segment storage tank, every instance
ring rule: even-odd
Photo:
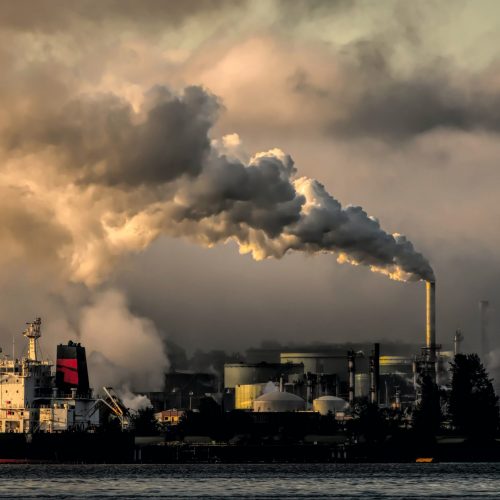
[[[294,394],[286,392],[269,392],[259,397],[254,401],[253,408],[253,412],[284,412],[301,411],[305,410],[305,401],[300,397]]]
[[[395,374],[403,376],[412,376],[413,372],[413,358],[405,356],[385,355],[380,357],[380,374],[385,375],[391,374]]]
[[[273,380],[278,381],[282,375],[286,377],[291,374],[299,374],[304,373],[304,368],[302,364],[284,363],[226,363],[224,366],[224,384],[225,388],[234,388],[238,385],[243,385],[265,383]]]
[[[268,384],[243,384],[235,386],[235,403],[234,405],[235,409],[252,409],[254,401],[264,392],[264,388]]]
[[[300,363],[304,365],[304,371],[305,373],[309,372],[315,374],[336,374],[343,380],[347,380],[347,358],[345,353],[331,352],[324,351],[326,352],[282,352],[280,355],[280,359],[281,363]]]
[[[370,390],[370,378],[368,373],[355,373],[355,393],[356,397],[368,397]]]
[[[334,396],[328,395],[317,398],[313,402],[313,411],[318,412],[322,415],[326,415],[330,412],[335,415],[334,413],[344,411],[348,407],[348,403],[344,400]]]

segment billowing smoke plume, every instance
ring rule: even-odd
[[[84,308],[81,314],[80,328],[80,340],[87,347],[89,370],[92,385],[99,390],[105,385],[121,390],[124,396],[131,400],[130,388],[134,390],[161,390],[163,386],[163,374],[168,367],[168,363],[160,337],[153,322],[145,318],[134,316],[128,309],[127,303],[122,293],[116,290],[107,290],[96,295],[92,304]]]
[[[50,260],[55,255],[70,279],[91,285],[102,281],[113,268],[115,261],[127,253],[141,251],[161,234],[186,237],[207,246],[230,241],[236,241],[242,253],[251,253],[256,260],[272,257],[280,258],[290,251],[313,253],[328,252],[336,254],[338,261],[365,265],[394,279],[404,280],[433,279],[433,272],[427,261],[403,235],[386,233],[377,221],[358,206],[343,207],[317,180],[298,176],[293,160],[279,149],[258,153],[246,161],[223,152],[238,145],[237,135],[228,136],[220,147],[208,137],[220,109],[219,100],[200,87],[188,87],[179,95],[163,87],[155,87],[145,95],[136,112],[128,101],[113,95],[81,96],[60,106],[39,109],[36,120],[15,119],[3,133],[4,150],[8,151],[2,185],[9,186],[2,204],[17,196],[25,201],[18,218],[29,218],[43,211],[51,222],[51,243],[45,252]],[[7,231],[6,239],[15,238],[6,248],[21,254],[33,251],[20,234]]]

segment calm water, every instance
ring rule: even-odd
[[[433,499],[452,498],[500,498],[500,464],[382,464],[260,465],[247,465],[198,464],[194,465],[77,465],[0,465],[0,498],[117,498],[126,499],[159,498],[308,498],[390,498],[413,499],[429,498]]]

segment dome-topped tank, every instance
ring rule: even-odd
[[[347,402],[341,398],[335,396],[328,395],[317,398],[313,402],[313,411],[318,412],[322,415],[327,415],[330,411],[333,415],[337,412],[344,411],[348,406]]]
[[[300,411],[305,410],[305,401],[300,397],[292,393],[273,391],[274,392],[269,392],[255,399],[253,407],[255,412],[277,412]]]

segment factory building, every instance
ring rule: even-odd
[[[170,408],[192,409],[197,407],[199,400],[207,394],[219,393],[218,384],[218,379],[216,375],[211,373],[203,373],[184,370],[175,370],[165,374],[165,385],[164,392],[168,399]]]

